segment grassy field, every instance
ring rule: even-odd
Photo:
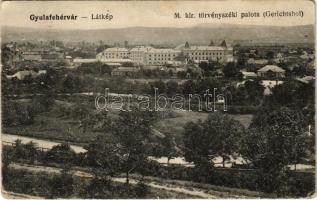
[[[86,144],[93,140],[100,134],[107,134],[105,133],[96,132],[89,130],[84,131],[80,126],[80,121],[72,118],[63,116],[61,110],[66,107],[70,107],[74,105],[73,101],[64,99],[65,100],[56,100],[53,109],[48,112],[37,114],[34,121],[33,125],[16,126],[7,128],[3,128],[3,132],[9,134],[13,134],[33,137],[37,138],[53,140],[60,141],[66,141],[78,144]],[[175,113],[172,117],[161,120],[154,125],[155,129],[162,133],[170,133],[174,135],[177,140],[181,140],[182,134],[183,133],[185,124],[191,121],[205,120],[209,113],[202,112],[184,111],[175,111]],[[250,124],[252,119],[252,115],[228,115],[239,121],[247,128]],[[111,109],[109,116],[117,115],[117,111]],[[21,103],[30,103],[27,101],[21,101]],[[90,101],[88,104],[92,104]],[[93,107],[88,109],[94,109]]]
[[[11,127],[3,127],[3,132],[9,134],[13,134],[26,136],[44,139],[59,141],[67,141],[78,144],[85,144],[95,139],[97,135],[102,133],[95,132],[88,130],[85,133],[80,126],[80,120],[75,120],[71,118],[62,116],[60,109],[66,106],[71,106],[72,104],[68,102],[57,100],[55,103],[54,108],[48,112],[41,113],[35,116],[34,123],[30,125],[17,126]]]
[[[187,111],[181,112],[183,111],[178,111],[177,113],[178,117],[173,118],[169,118],[159,121],[155,126],[156,129],[163,133],[169,133],[175,136],[177,140],[178,139],[181,139],[182,133],[184,129],[185,124],[191,121],[195,122],[199,120],[199,119],[203,121],[208,117],[208,113],[202,112],[195,112],[191,111],[191,112]],[[245,127],[248,128],[250,124],[252,119],[252,115],[229,115],[229,116],[238,121]]]

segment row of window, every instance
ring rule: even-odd
[[[215,57],[191,57],[191,59],[198,60],[202,60],[215,59],[220,60],[224,57],[221,56],[217,57],[219,56]]]
[[[153,57],[151,56],[156,57],[172,57],[170,56],[174,57],[177,55],[175,54],[149,54],[149,57]]]
[[[222,55],[224,54],[220,52],[216,52],[215,54],[215,52],[211,53],[212,52],[207,53],[209,52],[204,52],[200,53],[199,51],[199,53],[197,52],[193,53],[195,52],[191,53],[186,54],[189,56],[190,55]]]
[[[156,58],[152,59],[156,61],[157,59],[158,61],[161,60],[171,60],[171,58]],[[148,58],[148,60],[153,60],[150,58]]]
[[[124,56],[119,56],[121,57],[115,56],[105,56],[103,57],[107,59],[110,58],[124,58]]]
[[[104,53],[105,56],[109,55],[107,56],[111,55],[110,56],[114,55],[118,56],[119,55],[126,55],[129,53]]]
[[[166,64],[168,62],[148,62],[148,64]]]

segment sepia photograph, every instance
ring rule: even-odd
[[[315,198],[315,176],[316,170],[315,139],[315,2],[307,0],[238,0],[212,1],[5,1],[1,3],[1,194],[4,199],[242,199]]]

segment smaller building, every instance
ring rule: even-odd
[[[301,78],[298,78],[294,79],[301,83],[306,84],[312,84],[310,85],[315,86],[315,77],[311,76],[305,76]]]
[[[41,61],[42,59],[42,57],[41,52],[37,51],[26,51],[28,52],[24,52],[23,51],[22,56],[24,60],[33,61]]]
[[[261,83],[262,86],[264,86],[264,95],[270,95],[272,94],[272,90],[275,86],[280,85],[284,83],[284,81],[272,80],[262,80]]]
[[[24,71],[19,71],[12,75],[6,75],[7,79],[12,80],[12,79],[23,80],[27,77],[34,78],[35,78],[42,74],[46,74],[48,72],[45,70],[39,70],[38,72],[31,70],[22,70]]]
[[[117,68],[112,70],[111,75],[114,76],[132,77],[135,77],[139,71],[140,70],[134,67],[119,67]]]
[[[75,58],[74,60],[73,58],[73,63],[78,64],[87,63],[91,63],[98,62],[98,60],[96,59],[89,59],[79,58]]]
[[[242,73],[243,77],[243,79],[250,79],[257,78],[257,74],[253,72],[239,71]]]
[[[99,60],[112,59],[121,59],[128,58],[129,56],[129,50],[125,48],[115,47],[111,47],[113,48],[108,48],[106,49],[102,52],[98,54],[97,54],[96,58]]]
[[[268,78],[272,79],[273,78],[284,78],[285,76],[285,70],[275,65],[267,65],[257,71],[257,73],[259,77]]]
[[[269,61],[266,59],[258,59],[250,58],[249,60],[248,58],[247,64],[252,65],[260,66],[264,66],[264,65],[268,64]]]

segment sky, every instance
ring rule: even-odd
[[[55,1],[12,1],[2,2],[1,7],[1,25],[10,26],[40,28],[63,29],[97,29],[118,28],[142,26],[143,27],[188,27],[203,24],[222,24],[220,23],[233,24],[262,25],[287,26],[313,24],[315,23],[315,6],[313,2],[308,0],[261,0],[257,1],[253,0],[220,0],[218,1],[121,1]],[[239,13],[255,12],[259,12],[261,16],[264,11],[303,11],[304,17],[273,17],[265,18],[261,17],[245,18],[241,19]],[[35,22],[30,20],[31,14],[38,15],[60,14],[69,15],[74,14],[79,16],[79,19],[75,21],[45,21]],[[227,18],[219,20],[218,19],[198,18],[198,13],[204,12],[209,13],[230,12],[238,12],[238,18]],[[107,20],[91,20],[91,14],[106,14],[109,13],[114,17],[111,21]],[[179,19],[174,19],[174,14],[178,12],[182,16],[186,13],[190,12],[195,14],[197,18],[187,19],[183,18]]]

